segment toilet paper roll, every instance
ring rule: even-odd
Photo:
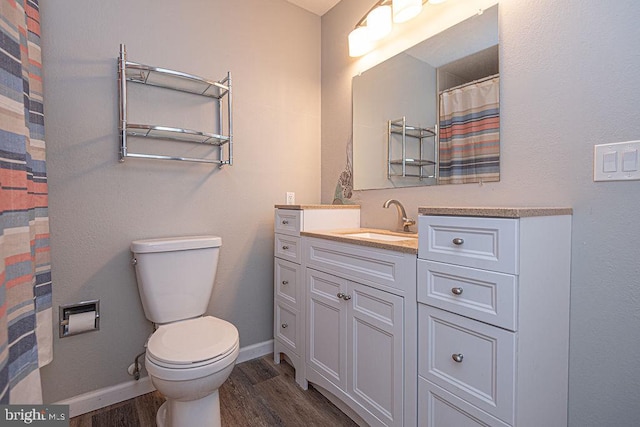
[[[75,334],[95,329],[95,323],[96,315],[95,311],[86,312],[75,314],[69,315],[68,332],[70,334]]]

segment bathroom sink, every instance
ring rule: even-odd
[[[404,241],[417,239],[417,234],[403,236],[401,235],[396,235],[386,234],[374,232],[358,232],[354,233],[344,234],[345,237],[363,238],[384,241]]]

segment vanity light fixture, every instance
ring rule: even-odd
[[[422,8],[422,0],[393,0],[393,16],[394,22],[399,23],[405,22],[411,19],[416,16],[421,12]]]
[[[349,55],[352,57],[362,56],[372,50],[374,45],[374,41],[381,39],[390,33],[392,28],[392,22],[399,23],[405,22],[416,16],[421,12],[423,4],[428,3],[436,4],[441,3],[447,0],[379,0],[360,20],[348,36],[349,48]]]
[[[391,5],[380,5],[369,12],[366,19],[367,25],[366,25],[368,37],[372,40],[380,40],[392,31],[392,9]]]
[[[358,26],[348,35],[349,53],[350,57],[358,57],[363,55],[367,53],[373,49],[373,41],[369,38],[368,31],[366,26]]]

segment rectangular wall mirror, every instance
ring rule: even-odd
[[[457,24],[354,77],[352,83],[353,121],[353,167],[354,189],[359,190],[445,184],[499,181],[500,151],[499,118],[498,4]]]

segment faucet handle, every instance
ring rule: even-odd
[[[403,220],[404,224],[409,226],[417,224],[416,223],[416,221],[412,218],[408,218],[404,217]]]
[[[410,232],[412,231],[408,228],[411,226],[415,225],[416,223],[415,219],[403,217],[403,231],[406,232]]]

